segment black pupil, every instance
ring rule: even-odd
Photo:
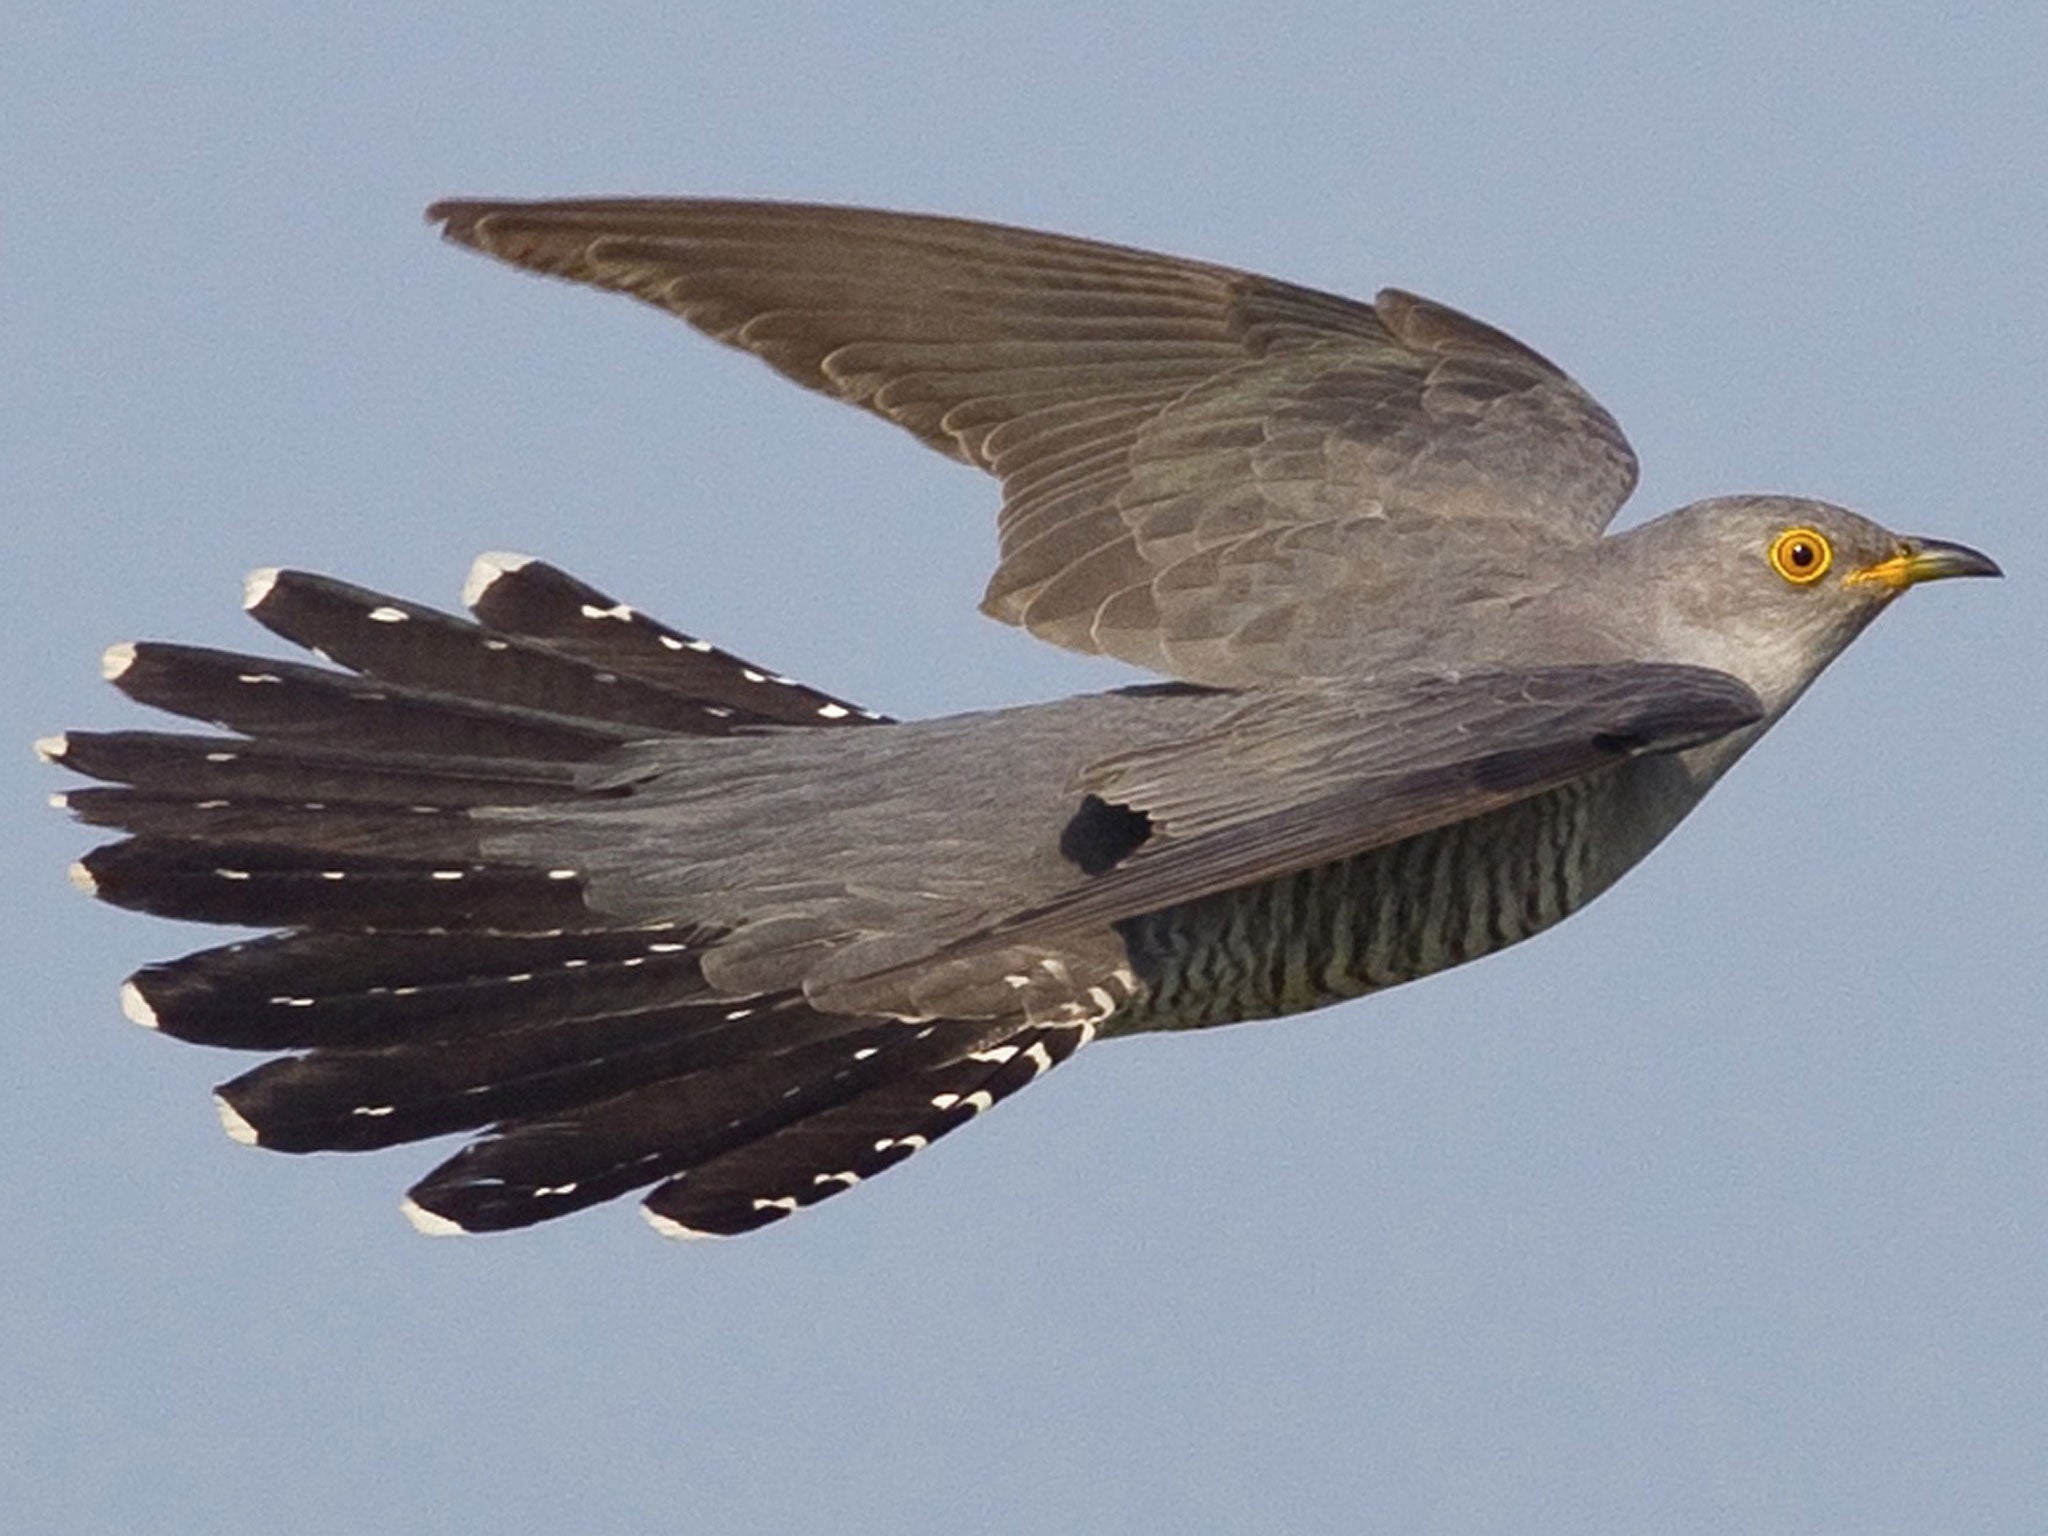
[[[1811,544],[1803,540],[1792,543],[1788,551],[1788,560],[1793,567],[1803,569],[1812,565],[1815,558],[1815,551]]]

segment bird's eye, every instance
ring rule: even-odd
[[[1801,527],[1787,530],[1778,535],[1769,549],[1770,564],[1783,579],[1796,585],[1809,585],[1824,575],[1832,562],[1832,549],[1827,539],[1815,530]]]

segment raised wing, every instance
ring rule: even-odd
[[[1063,237],[953,219],[807,205],[699,200],[607,200],[528,203],[446,201],[428,210],[450,239],[515,264],[635,295],[762,359],[798,383],[868,409],[1002,481],[1001,558],[983,609],[1060,645],[1219,685],[1268,681],[1319,668],[1292,616],[1313,597],[1357,595],[1367,625],[1452,546],[1482,550],[1596,536],[1633,488],[1636,461],[1613,418],[1548,361],[1500,332],[1427,300],[1389,289],[1368,305],[1226,268]]]

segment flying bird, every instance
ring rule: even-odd
[[[73,868],[95,896],[148,913],[272,931],[139,970],[121,989],[127,1015],[178,1039],[279,1055],[218,1089],[220,1116],[236,1139],[286,1151],[363,1150],[454,1133],[473,1138],[410,1190],[405,1210],[427,1232],[517,1228],[633,1192],[667,1235],[732,1235],[765,1226],[877,1175],[1031,1082],[1096,1038],[1198,1028],[1307,1010],[1452,967],[1533,935],[1585,905],[1652,849],[1870,621],[1911,585],[1999,571],[1967,546],[1892,533],[1843,507],[1784,496],[1720,497],[1608,534],[1638,469],[1614,418],[1542,355],[1448,307],[1393,289],[1361,303],[1220,266],[956,218],[710,199],[439,203],[428,212],[448,240],[519,266],[634,296],[998,479],[1000,554],[982,609],[1059,646],[1132,662],[1163,681],[1050,703],[904,723],[734,657],[532,558],[485,555],[464,588],[469,620],[303,571],[253,574],[247,611],[321,665],[152,642],[113,647],[102,670],[123,694],[217,731],[75,732],[37,744],[48,759],[100,783],[58,797],[83,823],[122,834]]]

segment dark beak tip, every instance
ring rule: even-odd
[[[1969,546],[1950,541],[1930,538],[1912,540],[1918,559],[1927,561],[1930,567],[1928,576],[1936,578],[1967,577],[2003,577],[2003,570],[1991,557]]]

